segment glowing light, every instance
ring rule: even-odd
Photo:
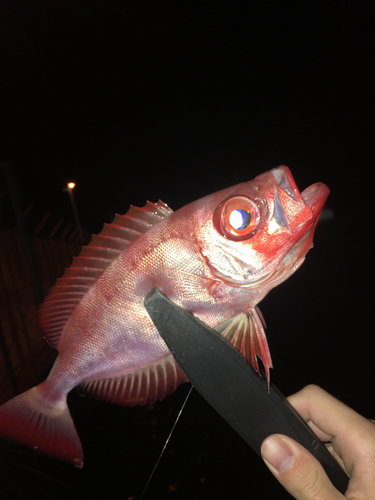
[[[244,225],[245,220],[244,219],[244,215],[242,210],[236,210],[232,211],[229,217],[229,221],[231,226],[235,229],[242,229]]]
[[[75,187],[75,183],[73,182],[69,182],[67,185],[69,189],[73,189]]]

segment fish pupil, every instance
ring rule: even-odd
[[[243,230],[250,226],[251,218],[251,213],[243,209],[237,209],[232,211],[229,217],[229,220],[230,224],[234,229],[239,230]]]

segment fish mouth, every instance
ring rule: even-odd
[[[277,186],[285,192],[296,201],[300,202],[303,201],[300,193],[297,187],[289,168],[283,165],[271,170],[272,175],[275,179]]]
[[[297,187],[289,168],[284,165],[270,171],[271,172],[276,182],[277,186],[285,192],[296,201],[305,203],[312,211],[315,218],[319,216],[323,208],[330,191],[328,187],[324,183],[318,182],[305,189],[301,194]]]

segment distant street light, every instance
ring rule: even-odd
[[[69,182],[67,185],[67,190],[69,194],[70,201],[72,208],[76,225],[78,229],[79,235],[79,240],[81,244],[83,244],[82,237],[82,231],[80,222],[73,194],[73,190],[76,185],[74,182]]]

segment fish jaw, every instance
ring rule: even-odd
[[[313,246],[313,239],[316,225],[323,209],[327,198],[330,193],[329,189],[325,184],[318,182],[305,189],[301,194],[304,203],[311,209],[313,216],[313,224],[301,239],[297,241],[289,251],[279,266],[280,271],[277,281],[275,279],[275,286],[286,280],[289,277],[300,267],[304,261],[307,253]]]
[[[322,211],[328,196],[330,193],[330,189],[325,184],[318,182],[310,186],[300,193],[297,187],[290,170],[287,166],[282,165],[270,171],[274,177],[277,184],[277,188],[278,192],[282,191],[288,195],[289,199],[295,202],[304,204],[311,210],[313,219],[316,223]],[[292,214],[287,213],[289,207],[287,204],[283,207],[286,213],[286,216],[292,218]],[[303,208],[299,210],[303,213]]]
[[[315,224],[317,223],[329,194],[330,194],[330,190],[324,183],[319,182],[312,185],[306,189],[301,193],[302,198],[305,204],[309,206],[313,213]]]
[[[281,209],[284,213],[285,219],[290,228],[296,228],[302,225],[306,226],[309,220],[316,224],[330,191],[326,185],[320,182],[314,184],[300,193],[296,185],[289,168],[285,166],[281,166],[270,171],[275,179],[277,186],[275,193],[275,199],[279,199],[282,205]]]
[[[300,226],[304,232],[302,235],[290,249],[278,266],[277,272],[272,277],[273,287],[281,283],[291,276],[303,263],[307,253],[313,247],[313,239],[315,228],[330,192],[330,190],[324,183],[318,182],[310,186],[300,193],[295,183],[289,168],[285,166],[281,166],[271,171],[278,183],[277,187],[278,191],[282,190],[290,194],[294,203],[303,203],[306,207],[301,209],[300,213],[305,212],[307,221],[298,223],[296,229]],[[285,205],[286,219],[295,221],[299,218],[293,218],[291,214],[296,212],[292,207],[292,210],[289,203]],[[309,217],[307,210],[311,211],[311,217]]]

